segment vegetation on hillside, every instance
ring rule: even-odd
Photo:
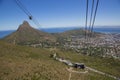
[[[53,50],[55,51],[48,50],[50,49],[40,48],[35,48],[23,46],[21,46],[10,44],[0,41],[0,79],[3,80],[8,80],[6,79],[13,80],[68,80],[69,74],[69,73],[66,69],[68,66],[64,64],[54,60],[55,59],[50,58],[50,54],[52,54],[55,52],[61,57],[65,58],[74,62],[80,62],[85,63],[85,65],[92,67],[99,70],[113,75],[119,77],[120,75],[120,67],[119,69],[120,64],[118,60],[101,58],[97,57],[91,57],[78,54],[67,51],[62,51],[58,49]],[[111,78],[106,76],[100,75],[100,74],[89,71],[85,74],[80,74],[72,73],[71,79],[74,80],[80,80],[78,79],[85,80],[115,80]]]

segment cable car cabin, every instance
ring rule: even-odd
[[[29,19],[32,20],[32,16],[29,16]]]
[[[85,68],[85,65],[80,63],[74,63],[73,67],[83,69]]]

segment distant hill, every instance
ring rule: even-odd
[[[79,27],[73,26],[75,27],[66,27],[52,28],[44,28],[38,29],[44,32],[51,33],[60,33],[70,30],[80,29],[80,27]],[[111,27],[107,26],[102,27],[104,26],[97,26],[99,27],[95,27],[94,30],[95,32],[106,33],[120,33],[120,27],[115,26]],[[0,38],[2,38],[10,34],[16,30],[5,30],[7,31],[3,30],[5,31],[0,31]]]
[[[77,28],[77,29],[70,30],[60,33],[53,33],[54,36],[61,38],[65,38],[73,36],[76,36],[85,37],[85,30],[81,28]],[[96,32],[95,31],[93,37],[98,37],[103,33]],[[91,34],[90,31],[86,31],[86,34],[87,36]]]
[[[19,44],[23,44],[36,43],[46,41],[54,42],[56,40],[55,37],[54,37],[51,35],[45,32],[43,32],[39,30],[35,29],[29,25],[30,24],[26,21],[24,21],[23,24],[21,24],[17,30],[18,31],[16,31],[2,39],[4,40],[11,43]]]
[[[55,43],[56,41],[62,43],[60,42],[64,43],[65,42],[64,40],[69,38],[70,37],[75,36],[82,37],[80,38],[85,37],[85,30],[81,28],[77,28],[72,30],[68,30],[60,33],[49,33],[39,30],[35,29],[29,25],[30,24],[26,21],[24,21],[23,24],[21,24],[17,30],[11,34],[3,38],[3,40],[4,40],[10,43],[17,44],[27,45],[28,43],[28,45],[31,44],[35,44],[44,43],[48,45],[49,44],[51,44],[52,46],[52,41],[54,45],[54,41]],[[93,37],[98,37],[102,34],[101,33],[93,32],[95,33]],[[89,35],[92,34],[88,31],[86,31],[88,36]]]
[[[82,29],[76,29],[72,30],[66,31],[60,34],[62,36],[74,36],[85,35],[85,31]]]
[[[58,27],[54,28],[43,28],[39,30],[41,30],[45,32],[52,33],[60,33],[71,30],[78,29],[80,28],[76,26],[74,27],[60,27],[56,28]]]

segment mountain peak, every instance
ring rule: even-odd
[[[18,31],[16,31],[10,35],[4,38],[5,40],[11,43],[18,44],[26,44],[30,43],[30,44],[34,43],[38,43],[48,41],[49,40],[51,42],[55,42],[56,40],[56,38],[50,34],[46,33],[36,29],[32,28],[27,21],[23,21],[23,22],[19,27],[17,30]]]
[[[23,22],[19,27],[17,31],[23,30],[27,28],[28,30],[28,28],[32,28],[27,21],[23,21]]]
[[[28,25],[30,24],[26,21],[23,21],[23,25]]]

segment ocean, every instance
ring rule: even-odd
[[[0,38],[2,38],[14,32],[16,30],[9,30],[5,31],[0,31]]]
[[[77,27],[69,27],[71,28],[67,27],[69,28],[47,28],[39,29],[45,32],[52,33],[59,33],[70,30],[80,29]],[[93,30],[96,32],[107,33],[120,33],[120,28],[94,28]],[[2,38],[14,32],[16,30],[10,30],[6,31],[0,31],[0,38]]]
[[[120,33],[120,28],[94,28],[93,30],[96,32],[107,33]]]

